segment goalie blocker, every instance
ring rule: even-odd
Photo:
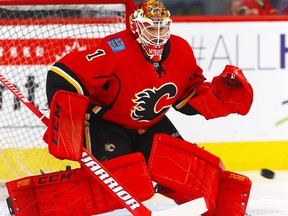
[[[47,129],[44,135],[43,139],[48,145],[49,153],[59,159],[66,159],[70,160],[79,161],[81,157],[81,151],[83,147],[83,142],[85,119],[85,115],[86,111],[89,101],[88,97],[73,92],[62,90],[58,90],[53,97],[50,106],[50,118]]]
[[[164,134],[157,134],[154,139],[152,150],[149,161],[149,172],[153,181],[157,182],[160,186],[158,192],[165,196],[174,200],[179,204],[202,197],[205,197],[208,212],[202,215],[209,216],[243,216],[246,210],[251,188],[251,181],[247,177],[234,172],[226,171],[222,162],[219,158],[194,144],[189,143],[183,140]]]
[[[6,183],[9,196],[10,208],[10,212],[17,216],[30,216],[34,215],[49,216],[85,216],[103,213],[123,208],[121,204],[96,182],[93,177],[82,168],[77,169],[57,172],[48,174],[26,177]],[[144,157],[140,152],[118,157],[102,163],[107,169],[112,172],[117,180],[121,181],[126,188],[137,198],[141,201],[149,200],[154,194],[154,190],[145,161]],[[110,182],[109,186],[120,196],[128,201],[130,197],[118,186]]]

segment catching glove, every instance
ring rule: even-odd
[[[202,85],[197,91],[195,97],[191,98],[189,102],[189,105],[196,109],[200,113],[207,119],[212,119],[214,118],[226,116],[232,113],[238,113],[236,114],[246,115],[250,109],[253,101],[253,90],[251,86],[243,74],[241,69],[235,66],[230,65],[226,65],[224,71],[219,75],[213,78],[211,83],[207,82]]]

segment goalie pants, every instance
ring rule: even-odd
[[[86,126],[85,131],[85,147],[90,150],[93,155],[100,161],[104,161],[123,155],[136,152],[141,152],[145,157],[147,164],[149,158],[154,136],[157,133],[162,133],[167,134],[171,136],[177,137],[182,139],[179,133],[168,117],[164,116],[160,121],[143,133],[137,130],[133,130],[125,128],[117,124],[98,118],[96,119],[94,118],[89,121],[89,126]]]

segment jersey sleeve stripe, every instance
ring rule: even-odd
[[[61,69],[55,66],[53,66],[50,68],[50,72],[51,71],[57,74],[62,77],[66,80],[72,85],[73,85],[79,94],[84,95],[84,92],[81,86],[77,81],[64,71]]]
[[[187,97],[183,100],[180,102],[175,106],[177,110],[181,109],[182,107],[186,105],[189,100],[195,95],[196,91],[197,88],[196,88],[187,96],[189,97]]]

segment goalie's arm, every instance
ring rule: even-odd
[[[46,92],[49,105],[55,93],[59,90],[65,90],[74,92],[82,95],[89,96],[103,86],[111,74],[107,68],[108,67],[106,63],[108,57],[103,49],[103,54],[93,58],[93,60],[88,60],[87,57],[96,50],[86,50],[79,52],[71,52],[63,57],[52,66],[49,70],[47,75],[46,88]]]
[[[253,101],[253,90],[251,86],[243,74],[241,69],[237,67],[231,65],[227,65],[224,70],[220,75],[213,78],[212,82],[206,82],[193,90],[192,95],[182,107],[178,109],[177,104],[175,107],[177,110],[188,115],[201,114],[207,119],[211,119],[226,116],[232,113],[238,113],[236,114],[246,115],[250,109]]]
[[[69,69],[68,67],[63,64],[58,62],[53,65],[49,70],[47,74],[46,87],[46,93],[49,106],[55,93],[59,90],[64,90],[74,92],[83,95],[89,95],[88,91],[74,72]]]
[[[120,81],[113,73],[116,63],[115,56],[108,51],[107,45],[102,44],[98,47],[104,47],[100,49],[87,50],[80,52],[72,52],[62,58],[51,67],[48,72],[46,86],[46,92],[49,105],[56,91],[61,90],[71,91],[83,95],[88,96],[90,104],[95,104],[101,106],[109,105],[113,103],[117,97],[120,89]],[[96,55],[98,52],[102,51],[101,55]],[[92,55],[93,53],[93,58],[87,58]]]

